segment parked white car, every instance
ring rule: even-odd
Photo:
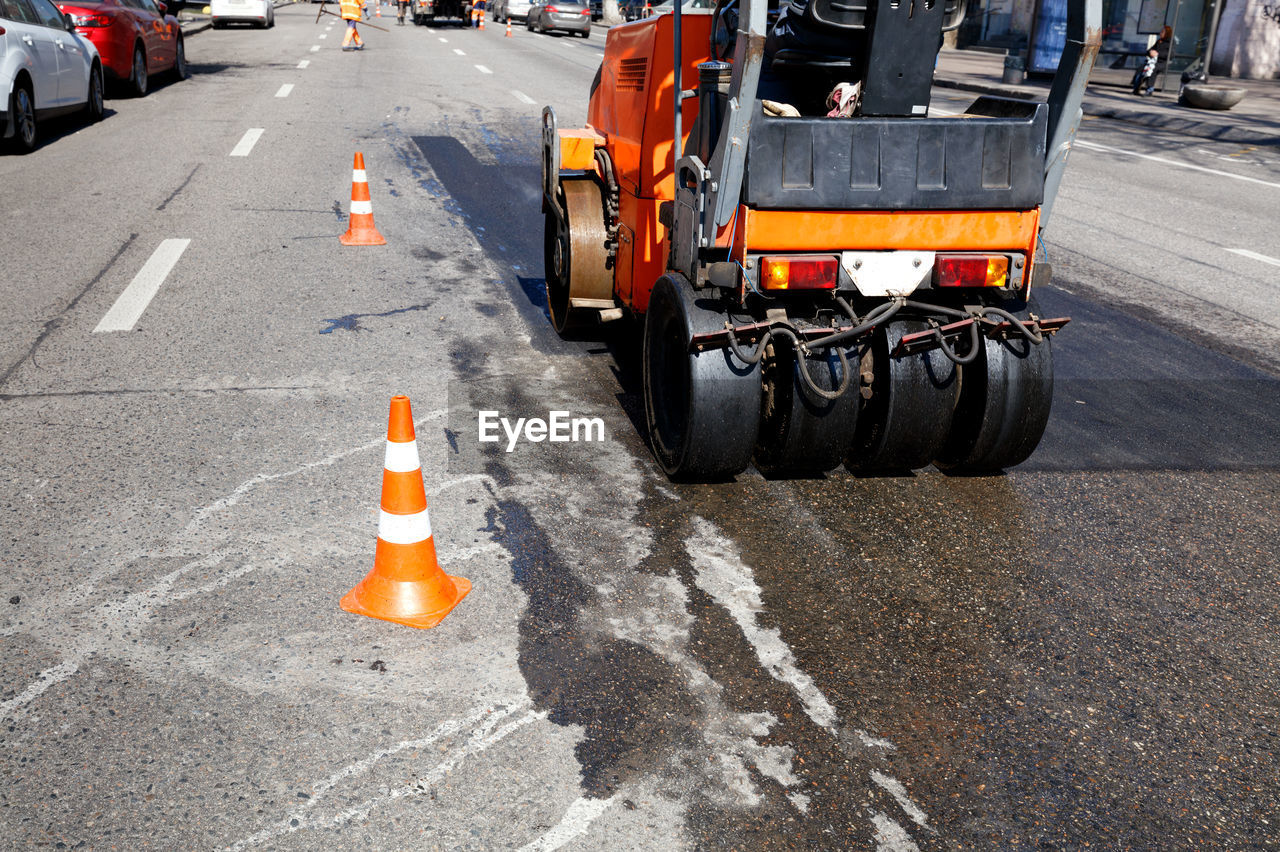
[[[251,23],[263,28],[274,27],[274,8],[272,0],[212,0],[210,5],[211,23],[214,28],[220,28],[231,22]]]
[[[82,111],[90,123],[103,117],[103,73],[97,49],[89,40],[76,33],[70,20],[49,0],[0,0],[0,95],[0,135],[23,154],[36,148],[38,122],[57,115]]]

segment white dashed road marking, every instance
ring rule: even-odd
[[[306,59],[300,61],[297,67],[300,69],[304,69],[308,67],[310,60],[304,60]]]
[[[455,48],[453,51],[456,55],[462,56],[466,56],[465,52],[460,49]]]
[[[318,35],[318,39],[323,39],[327,38],[327,33],[322,33]]]
[[[229,156],[238,157],[247,157],[258,140],[265,131],[261,128],[249,128],[231,152]]]
[[[438,40],[442,43],[448,43],[447,39],[443,37],[439,37]]]
[[[320,49],[320,45],[314,45],[310,47],[310,52],[318,52]]]
[[[511,90],[511,93],[515,98],[523,103],[531,105],[535,103],[534,100],[519,90]]]
[[[95,328],[93,332],[130,331],[139,319],[190,242],[190,239],[165,239],[158,247]]]
[[[289,95],[294,87],[294,84],[283,84],[276,93],[274,97],[280,98],[284,98]]]
[[[479,71],[484,74],[492,74],[493,72],[485,66],[476,64],[478,65],[473,66]]]
[[[1280,266],[1280,259],[1278,259],[1264,255],[1245,249],[1240,249],[1230,248],[1226,251],[1248,258],[1268,264],[1276,266]]]
[[[1167,165],[1247,182],[1280,189],[1280,183],[1269,182],[1255,178],[1168,159],[1152,155],[1143,154],[1109,146],[1102,145],[1077,139],[1073,145],[1084,149],[1118,154],[1140,158]]]

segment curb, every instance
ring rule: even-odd
[[[1280,145],[1280,132],[1255,130],[1219,123],[1088,103],[1087,99],[1083,106],[1084,114],[1145,127],[1163,129],[1198,138],[1244,144],[1272,146]],[[941,87],[1026,100],[1042,97],[1043,93],[1013,86],[983,83],[938,77],[933,82]]]

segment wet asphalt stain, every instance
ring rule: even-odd
[[[535,350],[561,355],[575,345],[559,338],[551,327],[545,296],[545,280],[542,276],[544,218],[541,209],[541,167],[537,158],[541,130],[535,119],[520,119],[503,126],[500,133],[483,124],[477,131],[498,163],[491,165],[480,162],[461,140],[450,135],[414,136],[412,140],[438,180],[423,178],[423,188],[440,196],[449,211],[455,213],[473,233],[488,258],[507,274],[507,293],[529,333]]]
[[[1023,471],[1134,470],[1280,470],[1280,379],[1203,347],[1152,322],[1049,287],[1040,289],[1038,297],[1045,316],[1073,316],[1073,321],[1054,337],[1055,377],[1053,408],[1043,441],[1033,456],[1018,469]]]
[[[360,319],[388,317],[404,313],[426,310],[431,307],[431,303],[424,303],[379,313],[349,314],[339,318],[323,319],[329,326],[319,331],[320,334],[329,334],[335,331],[366,331],[370,330],[359,324]]]

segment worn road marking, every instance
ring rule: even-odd
[[[443,722],[425,738],[403,741],[389,748],[379,749],[364,759],[348,765],[327,778],[313,785],[311,797],[297,810],[274,825],[253,834],[229,847],[229,852],[235,852],[258,845],[274,837],[294,832],[303,827],[309,812],[329,790],[345,779],[364,774],[385,758],[407,750],[413,751],[425,748],[444,738],[481,721],[496,709],[491,707],[477,710],[462,719],[453,719]]]
[[[871,820],[876,830],[873,838],[876,842],[876,852],[919,852],[919,848],[902,826],[882,812],[876,812],[871,815]]]
[[[160,243],[151,256],[94,329],[94,333],[131,330],[163,283],[189,244],[190,239],[166,239]]]
[[[300,61],[297,67],[300,69],[304,69],[308,67],[310,60],[305,59]]]
[[[493,72],[485,66],[477,64],[478,65],[473,66],[479,71],[484,74],[492,74]]]
[[[286,84],[282,84],[275,94],[275,98],[284,98],[288,96],[294,88],[294,84]]]
[[[465,52],[460,49],[455,48],[453,51],[456,55],[462,56],[466,56]]]
[[[264,132],[264,128],[249,128],[231,152],[229,156],[238,157],[247,157],[252,150],[254,146]]]
[[[905,786],[895,778],[886,775],[873,769],[870,773],[871,780],[891,795],[898,803],[906,814],[918,825],[923,828],[928,828],[927,821],[927,816],[922,809],[911,800]]]
[[[310,51],[311,52],[317,52],[321,49],[319,44],[311,46]]]
[[[1280,189],[1280,183],[1275,183],[1233,173],[1168,159],[1152,155],[1144,154],[1095,143],[1082,141],[1077,139],[1073,145],[1084,149],[1118,154],[1126,156],[1131,156],[1167,165],[1247,182]]]
[[[1245,249],[1228,248],[1226,250],[1232,253],[1268,264],[1276,266],[1280,266],[1280,259],[1274,258]]]
[[[519,852],[553,852],[572,840],[584,834],[592,822],[600,816],[613,802],[615,797],[604,799],[595,799],[579,798],[571,804],[560,821],[556,826],[536,840],[520,848]]]
[[[519,90],[511,90],[511,94],[518,100],[526,104],[533,105],[536,101]]]
[[[322,33],[318,35],[318,39],[323,39],[327,38],[327,33]]]
[[[447,39],[443,37],[438,37],[440,38],[438,40],[442,43],[448,43]]]
[[[764,611],[760,587],[755,583],[751,570],[733,551],[733,546],[712,523],[696,515],[692,520],[693,534],[686,542],[686,549],[694,567],[696,584],[729,612],[756,653],[762,667],[774,678],[791,686],[799,697],[806,712],[815,723],[833,733],[837,733],[837,713],[809,676],[798,667],[794,655],[778,629],[761,627],[757,614]]]

